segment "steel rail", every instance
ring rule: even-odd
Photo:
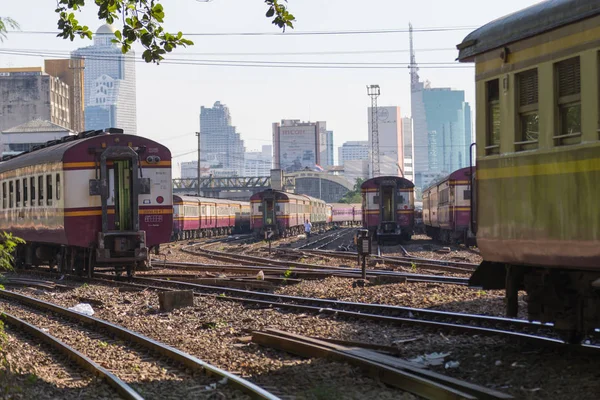
[[[225,265],[215,265],[185,262],[165,262],[161,266],[172,268],[179,268],[194,271],[205,271],[209,270],[223,272],[238,273],[263,271],[265,274],[269,273],[282,274],[289,271],[294,275],[298,277],[311,278],[309,277],[322,278],[328,276],[333,276],[353,278],[361,278],[361,271],[355,268],[339,267],[335,267],[323,266],[319,269],[315,268],[295,268],[291,271],[289,267],[246,265],[241,266]],[[419,274],[414,273],[382,270],[375,270],[369,269],[367,272],[367,279],[388,279],[393,281],[396,277],[400,281],[422,282],[464,285],[468,285],[468,278],[460,277]]]
[[[121,398],[129,400],[143,400],[143,397],[127,384],[110,372],[81,353],[56,338],[33,325],[3,311],[0,316],[9,326],[13,326],[30,335],[38,339],[57,350],[84,369],[93,374],[101,378],[119,394]]]
[[[50,311],[60,315],[68,317],[84,323],[91,326],[103,329],[122,339],[141,346],[149,350],[159,354],[177,362],[192,370],[204,372],[211,376],[215,376],[227,379],[228,384],[246,393],[256,399],[275,400],[279,398],[256,385],[240,377],[205,362],[197,358],[179,350],[112,323],[76,312],[57,305],[13,292],[0,289],[0,297],[13,300],[36,308]]]

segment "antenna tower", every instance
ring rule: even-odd
[[[375,177],[380,176],[380,168],[379,145],[378,116],[378,112],[377,99],[380,94],[380,89],[379,85],[371,85],[367,87],[367,92],[371,99],[371,164],[372,178]]]
[[[412,91],[416,91],[419,86],[419,78],[418,71],[419,69],[417,65],[416,58],[414,50],[413,41],[413,28],[411,23],[409,23],[409,29],[410,51],[410,65],[409,65],[411,80],[411,87]]]

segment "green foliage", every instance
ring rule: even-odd
[[[411,271],[413,272],[417,272],[417,264],[415,262],[411,262]]]
[[[353,204],[358,204],[362,203],[361,188],[362,183],[366,180],[361,178],[357,178],[355,182],[354,189],[346,193],[340,201],[340,203]]]
[[[14,251],[19,244],[25,243],[25,241],[19,238],[15,237],[10,233],[2,232],[0,235],[0,270],[11,270],[14,259],[13,254]]]
[[[159,0],[93,0],[98,9],[98,19],[112,25],[116,21],[122,21],[122,29],[116,31],[114,42],[120,44],[123,53],[127,53],[135,42],[139,42],[145,49],[141,57],[147,62],[159,63],[165,54],[178,47],[186,47],[194,44],[191,40],[184,38],[182,32],[172,33],[166,32],[163,27],[165,16],[165,9]],[[55,11],[59,14],[58,27],[60,31],[58,36],[73,41],[76,36],[91,39],[92,33],[87,26],[82,26],[75,16],[75,12],[81,10],[86,4],[86,0],[57,0],[57,7]],[[293,28],[294,16],[289,13],[285,4],[288,0],[264,0],[268,8],[266,15],[269,18],[273,18],[272,23],[284,30],[288,27]]]
[[[16,21],[11,18],[7,17],[0,17],[0,42],[2,42],[6,36],[7,28],[15,29],[19,29],[19,25]]]
[[[284,281],[285,281],[291,277],[293,272],[294,267],[291,267],[285,271],[284,274]]]

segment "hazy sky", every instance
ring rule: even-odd
[[[271,142],[271,123],[283,119],[326,120],[328,129],[333,130],[336,148],[346,140],[367,140],[367,108],[370,103],[365,86],[378,83],[381,87],[380,105],[399,105],[403,116],[410,116],[410,91],[408,69],[404,64],[392,69],[337,69],[266,68],[163,64],[159,66],[136,63],[138,134],[155,139],[170,147],[177,163],[195,158],[196,139],[193,133],[199,130],[199,106],[211,106],[217,99],[229,106],[233,120],[244,140],[247,150],[253,150]],[[468,27],[464,30],[438,32],[416,32],[414,38],[417,60],[421,65],[420,76],[437,87],[449,87],[466,90],[467,101],[474,101],[474,68],[442,69],[435,63],[453,63],[457,56],[456,45],[475,27],[538,2],[534,0],[506,0],[499,2],[476,0],[364,0],[289,0],[290,9],[296,17],[296,29],[289,32],[406,29],[411,21],[415,29],[435,27]],[[196,64],[204,60],[266,61],[336,63],[405,63],[409,61],[409,34],[403,32],[382,34],[247,36],[190,36],[196,45],[172,54],[172,58],[195,60]],[[262,0],[214,0],[206,4],[195,0],[162,0],[166,13],[167,29],[186,33],[279,32],[264,16],[266,8]],[[42,50],[60,57],[77,48],[90,45],[90,40],[77,39],[73,42],[57,38],[52,34],[35,34],[26,31],[56,31],[55,1],[46,0],[3,1],[1,14],[16,19],[24,32],[12,34],[0,45],[0,49]],[[43,57],[0,54],[0,67],[43,66]],[[93,0],[79,19],[95,31],[100,24],[95,14]],[[315,52],[327,54],[281,55],[281,53]],[[332,52],[358,52],[362,54],[332,54]],[[244,55],[238,53],[269,53]],[[380,50],[389,51],[384,53],[372,53]]]

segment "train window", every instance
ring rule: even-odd
[[[463,200],[470,200],[471,198],[471,190],[467,189],[468,190],[464,190],[464,195]]]
[[[558,98],[558,135],[554,136],[556,146],[581,143],[581,95],[580,62],[579,57],[575,57],[556,64],[556,78]]]
[[[9,181],[9,208],[13,208],[14,204],[14,183],[13,181]]]
[[[15,189],[16,199],[16,206],[17,208],[20,207],[21,203],[21,181],[22,180],[18,179],[15,181],[16,191]]]
[[[378,205],[379,203],[379,195],[378,197],[377,195],[373,197],[373,203],[374,205]]]
[[[47,176],[46,174],[46,190],[47,204],[48,206],[52,205],[53,194],[52,179],[52,175],[48,174]]]
[[[5,209],[7,208],[7,184],[8,183],[4,182],[2,184],[2,208]]]
[[[500,112],[499,89],[499,78],[486,83],[487,111],[487,123],[486,142],[485,146],[486,154],[498,154],[500,147]]]
[[[37,184],[38,190],[38,204],[39,206],[43,206],[44,204],[44,180],[42,175],[38,176],[38,186]]]
[[[24,178],[22,182],[23,186],[23,207],[27,207],[28,203],[28,178]]]
[[[538,72],[536,68],[516,75],[518,103],[518,127],[515,145],[517,151],[524,150],[531,150],[538,147],[539,127],[538,98]]]
[[[56,184],[55,182],[56,188],[56,200],[60,200],[61,193],[60,192],[61,189],[60,184],[60,174],[57,173],[56,176]]]
[[[35,207],[36,203],[35,202],[36,198],[35,185],[35,177],[30,177],[31,198],[31,203],[30,201],[31,207]]]

